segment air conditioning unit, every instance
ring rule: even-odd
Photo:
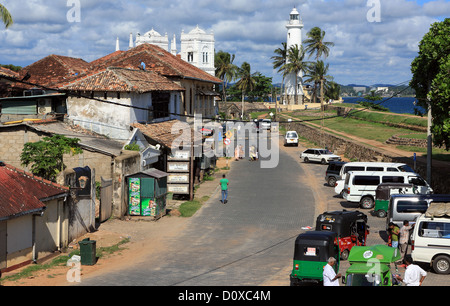
[[[39,99],[38,102],[38,112],[41,116],[42,115],[52,112],[51,101],[51,99]]]

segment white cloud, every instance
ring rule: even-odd
[[[371,23],[367,21],[367,0],[281,0],[277,1],[263,0],[166,0],[120,0],[116,1],[96,0],[81,0],[81,22],[69,23],[65,17],[69,8],[65,0],[31,0],[27,1],[3,0],[2,2],[12,13],[15,23],[7,30],[0,28],[0,63],[10,63],[24,66],[51,54],[72,55],[90,61],[114,51],[116,37],[120,38],[121,49],[128,48],[129,34],[144,33],[153,28],[163,35],[167,33],[171,39],[175,33],[178,39],[182,30],[188,32],[198,24],[202,29],[215,32],[216,51],[221,50],[236,54],[235,63],[249,62],[253,70],[274,77],[277,82],[282,78],[273,71],[271,56],[286,38],[286,24],[293,6],[298,8],[304,23],[303,38],[311,28],[317,26],[326,31],[326,40],[335,42],[327,61],[330,65],[330,72],[339,83],[401,83],[410,77],[410,64],[418,52],[418,44],[432,23],[450,14],[450,2],[442,0],[427,1],[395,0],[381,0],[381,23]]]

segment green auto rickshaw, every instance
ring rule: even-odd
[[[337,261],[333,267],[338,274],[340,261],[339,258],[340,253],[339,246],[334,243],[337,241],[335,232],[311,231],[300,234],[296,239],[295,244],[293,263],[293,268],[290,277],[290,282],[291,286],[296,286],[308,284],[322,284],[323,280],[323,269],[330,257],[334,257]]]
[[[384,245],[377,245],[373,246],[356,246],[352,248],[348,259],[350,266],[347,270],[345,276],[342,277],[342,283],[348,286],[388,286],[399,285],[399,283],[393,275],[398,272],[396,264],[397,261],[401,260],[401,254],[398,248],[395,248]],[[390,270],[395,267],[394,271]]]
[[[383,218],[387,216],[391,194],[414,194],[418,191],[413,184],[397,183],[383,183],[379,184],[376,190],[374,212],[378,217]]]

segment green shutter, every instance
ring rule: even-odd
[[[22,100],[23,101],[17,100],[13,100],[15,101],[6,101],[2,102],[2,111],[1,109],[2,114],[27,115],[35,115],[37,114],[37,110],[36,101]]]
[[[154,191],[155,179],[153,178],[141,178],[141,198],[149,198],[153,199],[154,197],[155,189]]]

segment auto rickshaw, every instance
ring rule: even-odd
[[[374,212],[378,217],[383,218],[387,216],[389,205],[390,198],[391,194],[415,194],[417,191],[413,184],[397,183],[383,183],[378,186],[376,190]]]
[[[323,231],[336,232],[338,241],[337,243],[340,247],[340,258],[343,260],[347,260],[349,253],[353,246],[365,246],[369,232],[369,227],[367,224],[368,218],[364,213],[357,211],[350,211],[345,210],[339,211],[326,212],[318,216],[316,222],[316,231]]]
[[[336,233],[332,232],[311,231],[300,234],[296,239],[295,244],[293,263],[293,268],[290,277],[290,282],[291,286],[297,286],[307,284],[322,284],[323,280],[323,269],[330,257],[336,258],[337,262],[333,267],[337,273],[339,270],[339,247],[335,244],[336,240]]]
[[[398,248],[394,248],[384,245],[376,245],[374,246],[355,246],[351,251],[348,259],[350,264],[350,266],[340,281],[347,286],[388,286],[399,285],[399,283],[393,275],[399,271],[395,263],[401,259],[401,254]],[[396,271],[392,271],[392,265],[393,263]]]

